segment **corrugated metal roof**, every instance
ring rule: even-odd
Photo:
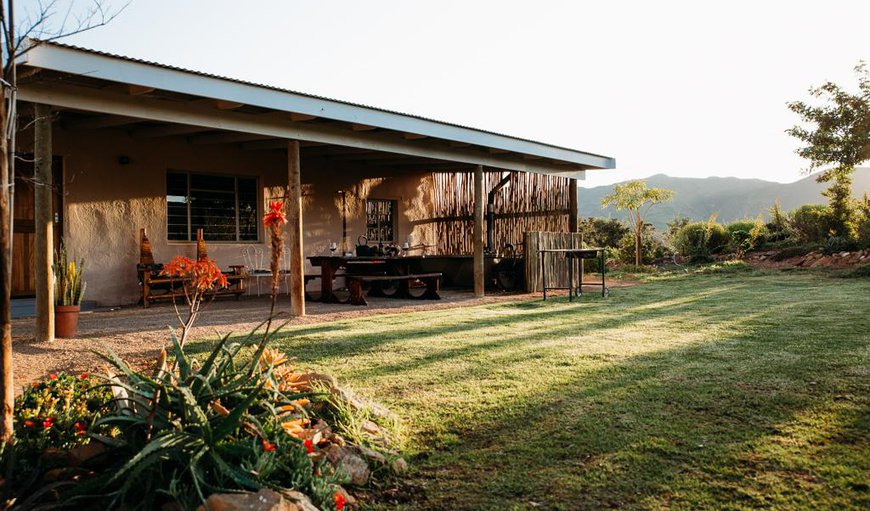
[[[321,100],[400,116],[486,134],[498,136],[549,147],[560,150],[582,153],[588,155],[613,160],[610,157],[598,154],[530,139],[514,136],[455,123],[447,122],[423,116],[327,97],[266,84],[258,83],[239,79],[156,62],[128,56],[54,41],[48,42],[32,40],[33,45],[42,45],[59,47],[91,54],[155,67],[224,81],[239,84]]]

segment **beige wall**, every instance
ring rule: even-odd
[[[64,158],[64,238],[71,254],[85,259],[88,288],[85,299],[108,305],[136,303],[139,296],[135,267],[139,257],[139,228],[146,228],[157,262],[164,262],[176,255],[195,256],[195,243],[168,242],[166,232],[165,175],[166,169],[259,176],[264,209],[270,197],[281,195],[286,181],[286,157],[282,151],[244,151],[236,145],[193,145],[183,138],[133,139],[122,129],[67,132],[55,122],[53,151]],[[399,242],[433,244],[433,232],[429,224],[416,222],[432,217],[432,180],[427,173],[389,174],[374,168],[365,171],[307,166],[303,157],[304,227],[304,255],[325,254],[330,241],[341,244],[341,221],[340,200],[336,190],[348,189],[348,230],[352,249],[358,235],[365,232],[364,203],[366,197],[399,199]],[[243,263],[242,249],[252,244],[209,242],[209,253],[222,268]],[[268,246],[261,228],[259,247],[268,254]],[[118,156],[129,157],[129,164],[119,164]],[[19,146],[27,151],[27,141]],[[306,262],[306,273],[313,271]]]

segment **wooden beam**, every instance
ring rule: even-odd
[[[146,94],[152,92],[156,89],[152,87],[143,86],[132,84],[127,84],[127,90],[128,94],[135,96]]]
[[[136,129],[131,132],[131,137],[136,138],[153,138],[192,134],[193,133],[200,133],[213,130],[209,128],[198,126],[179,124],[169,124],[169,125]]]
[[[355,123],[351,123],[351,129],[354,131],[371,131],[377,129],[376,127],[368,125]]]
[[[231,101],[219,100],[214,100],[215,107],[219,110],[234,110],[240,108],[245,104]]]
[[[54,306],[52,265],[54,248],[53,239],[52,162],[52,143],[51,106],[43,104],[35,104],[34,142],[35,164],[33,188],[34,192],[34,283],[36,296],[35,305],[36,323],[35,338],[37,342],[49,342],[54,340]]]
[[[84,119],[76,120],[65,123],[65,127],[69,129],[80,130],[93,130],[121,126],[145,121],[141,118],[117,115],[102,115]]]
[[[411,133],[403,133],[402,137],[406,140],[415,140],[429,138],[425,135],[423,135]]]
[[[477,165],[474,171],[474,214],[473,237],[473,263],[474,293],[476,297],[483,297],[485,293],[484,269],[484,248],[483,229],[484,215],[483,166]]]
[[[194,145],[209,145],[233,143],[246,142],[273,139],[266,135],[261,135],[233,132],[228,133],[217,133],[198,135],[193,136],[189,138],[189,142]]]
[[[510,152],[506,150],[494,148],[489,148],[488,151],[492,154],[506,154]]]
[[[569,179],[569,231],[573,233],[577,232],[579,227],[579,207],[578,184],[576,179]]]
[[[288,161],[288,196],[286,206],[287,216],[290,283],[289,291],[291,315],[295,317],[305,316],[303,234],[302,198],[300,148],[298,140],[287,141]]]
[[[302,122],[317,119],[317,117],[313,115],[291,112],[290,115],[290,120],[296,122]]]

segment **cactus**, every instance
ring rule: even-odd
[[[53,267],[55,295],[55,304],[61,306],[80,305],[86,289],[86,284],[82,278],[84,266],[84,260],[70,260],[65,245],[61,242],[60,247],[55,255],[55,261]]]

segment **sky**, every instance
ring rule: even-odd
[[[428,117],[614,157],[618,168],[588,172],[583,186],[594,186],[661,173],[686,177],[731,176],[789,182],[802,178],[808,163],[793,153],[799,143],[784,133],[799,119],[785,107],[788,101],[809,99],[808,88],[830,80],[846,85],[855,84],[854,65],[870,56],[870,2],[865,0],[787,1],[716,1],[396,0],[132,0],[109,25],[62,40],[71,44]],[[58,0],[58,14],[49,20],[51,28],[59,26],[69,0]],[[18,0],[17,10],[33,12],[38,0]],[[73,13],[82,13],[91,2],[72,0]],[[125,0],[103,0],[110,9],[123,7]]]

